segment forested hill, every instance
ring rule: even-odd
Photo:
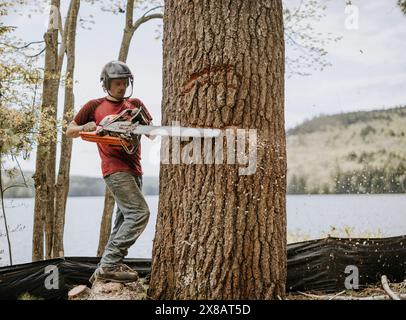
[[[334,115],[315,117],[287,131],[288,172],[288,193],[397,193],[406,192],[406,107],[397,107],[390,109],[345,113]]]

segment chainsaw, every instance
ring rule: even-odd
[[[80,135],[83,140],[93,142],[115,146],[121,146],[129,154],[134,154],[136,151],[140,142],[142,133],[153,140],[156,136],[189,137],[202,137],[209,138],[218,137],[221,133],[221,129],[199,128],[192,128],[177,126],[157,126],[151,125],[151,119],[146,111],[142,107],[134,109],[126,109],[116,115],[109,115],[102,119],[95,131],[89,132],[80,131]]]

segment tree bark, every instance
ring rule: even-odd
[[[74,95],[73,91],[75,60],[75,47],[77,20],[80,6],[80,0],[72,0],[67,17],[67,27],[65,28],[67,56],[66,77],[65,91],[64,112],[64,123],[61,146],[61,151],[59,169],[57,180],[55,198],[55,216],[54,233],[52,249],[53,253],[51,257],[55,258],[64,256],[63,236],[64,232],[65,216],[66,206],[69,189],[69,176],[71,156],[72,146],[72,139],[66,137],[64,133],[67,124],[73,116],[74,108]]]
[[[286,268],[286,214],[285,203],[286,181],[286,149],[284,123],[284,36],[281,0],[245,1],[182,1],[169,0],[165,2],[163,52],[163,88],[162,117],[163,125],[171,125],[172,121],[179,121],[181,126],[197,126],[223,128],[230,125],[245,129],[255,129],[257,136],[257,163],[255,175],[239,175],[239,164],[194,164],[160,164],[160,197],[154,245],[150,288],[149,295],[154,299],[274,299],[285,296]],[[175,155],[172,150],[168,153],[173,161]]]
[[[34,219],[33,226],[33,240],[32,257],[33,261],[44,259],[44,231],[46,236],[46,256],[51,257],[52,239],[52,234],[50,231],[53,227],[55,170],[56,130],[56,115],[59,81],[58,62],[58,22],[54,22],[58,15],[56,12],[60,10],[60,0],[52,0],[51,4],[50,21],[48,29],[44,36],[46,46],[44,76],[41,110],[41,120],[40,137],[38,142],[36,160],[36,170],[34,175],[35,191]]]
[[[134,32],[130,29],[126,27],[124,30],[121,44],[120,49],[118,61],[126,62],[128,55],[130,45]]]

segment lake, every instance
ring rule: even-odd
[[[331,236],[354,237],[360,236],[367,237],[384,237],[406,235],[406,195],[401,194],[391,195],[287,195],[287,210],[288,240],[292,242],[320,238],[330,234]],[[95,256],[97,250],[100,224],[104,197],[72,197],[68,199],[64,239],[65,256]],[[12,247],[13,259],[14,264],[31,262],[33,213],[34,199],[30,198],[22,199],[6,199],[5,203]],[[158,196],[146,196],[151,212],[149,224],[134,246],[130,248],[128,257],[141,258],[150,258],[152,251],[152,241],[154,236],[156,217],[158,205]],[[3,218],[0,217],[0,266],[8,265],[8,255]]]

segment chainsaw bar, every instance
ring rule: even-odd
[[[164,126],[142,125],[132,123],[128,121],[118,121],[103,127],[99,130],[97,132],[102,135],[105,133],[112,133],[123,134],[128,137],[134,135],[141,135],[141,134],[154,136],[191,137],[205,137],[209,138],[218,137],[221,133],[221,129],[199,128],[186,127],[176,126]]]
[[[86,141],[117,146],[122,146],[128,153],[132,153],[129,148],[136,145],[135,141],[139,140],[140,135],[144,134],[152,138],[159,136],[176,137],[195,138],[193,137],[202,138],[214,138],[221,135],[221,129],[198,128],[175,126],[164,126],[142,125],[128,121],[117,121],[98,128],[96,131],[90,132],[80,132],[80,137]]]

